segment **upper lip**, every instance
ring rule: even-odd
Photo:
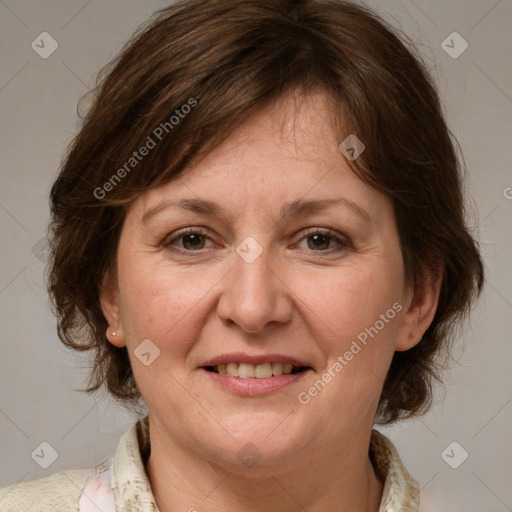
[[[241,352],[237,352],[235,353],[223,354],[206,361],[201,365],[202,367],[211,366],[216,366],[219,364],[226,364],[231,362],[242,363],[249,363],[255,365],[261,364],[269,362],[284,363],[288,363],[298,367],[309,367],[309,365],[303,361],[296,359],[296,358],[280,354],[271,354],[251,355]]]

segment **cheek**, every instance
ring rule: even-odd
[[[374,417],[383,385],[394,351],[395,328],[393,323],[397,316],[393,306],[397,297],[395,287],[371,274],[350,272],[345,275],[340,273],[336,279],[331,279],[323,294],[308,295],[307,322],[318,346],[323,351],[323,364],[316,376],[302,389],[298,398],[301,404],[312,404],[306,413],[325,419],[324,428],[335,436],[341,425],[352,424]],[[381,313],[388,319],[387,323],[381,320]]]
[[[315,281],[321,286],[315,288],[315,294],[311,290],[311,283],[304,279],[302,286],[307,296],[308,307],[304,310],[316,342],[324,354],[324,365],[317,378],[329,382],[324,388],[322,383],[312,385],[316,389],[305,390],[308,395],[310,390],[314,396],[319,388],[317,407],[327,406],[337,421],[342,421],[348,410],[361,417],[374,412],[393,355],[399,315],[401,292],[401,274],[394,269],[398,268],[382,261],[377,264],[339,269],[328,278]]]
[[[401,297],[401,277],[399,273],[381,265],[367,268],[341,268],[324,275],[319,275],[313,280],[307,277],[297,280],[297,296],[302,297],[310,312],[313,324],[318,326],[325,336],[320,336],[328,340],[332,340],[333,348],[340,347],[345,343],[353,339],[366,328],[374,325]]]
[[[200,317],[204,312],[202,305],[208,298],[221,276],[214,270],[202,274],[195,269],[178,269],[171,267],[169,263],[152,255],[135,255],[126,254],[124,258],[119,260],[119,272],[120,294],[122,299],[121,318],[123,322],[127,344],[134,346],[142,340],[148,338],[163,350],[171,351],[175,354],[187,350],[189,344],[196,336],[203,321]]]

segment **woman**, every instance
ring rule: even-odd
[[[404,468],[391,442],[372,427],[423,413],[431,402],[431,380],[439,375],[435,361],[483,285],[483,269],[477,246],[465,226],[460,167],[431,79],[414,52],[376,15],[350,2],[306,0],[181,1],[164,10],[132,40],[108,70],[52,190],[52,261],[49,288],[54,302],[60,339],[69,347],[93,352],[95,363],[88,390],[105,387],[128,407],[147,405],[147,414],[121,438],[115,456],[94,469],[68,471],[5,489],[0,497],[1,510],[166,511],[415,511],[419,504],[419,486]]]

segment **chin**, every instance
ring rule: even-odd
[[[216,423],[215,428],[220,435],[216,441],[211,432],[205,433],[204,450],[214,451],[214,458],[223,460],[223,464],[233,467],[238,467],[241,472],[246,472],[249,468],[255,476],[258,472],[257,469],[271,470],[271,468],[282,464],[291,459],[307,445],[306,432],[311,433],[311,429],[304,429],[295,419],[289,424],[288,420],[282,421],[287,416],[281,411],[273,413],[245,414],[240,414],[232,418],[222,418],[223,429]]]

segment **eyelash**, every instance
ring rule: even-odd
[[[308,228],[299,241],[305,240],[311,236],[318,235],[325,237],[332,241],[336,242],[338,245],[337,247],[324,250],[319,250],[309,249],[313,253],[331,254],[341,252],[351,247],[350,243],[347,239],[337,236],[335,232],[329,229],[323,228]],[[186,228],[186,229],[179,231],[174,237],[163,242],[163,247],[177,253],[189,255],[193,253],[202,254],[205,249],[193,250],[178,248],[173,245],[175,242],[189,235],[195,234],[208,239],[210,238],[205,230],[201,228]]]

